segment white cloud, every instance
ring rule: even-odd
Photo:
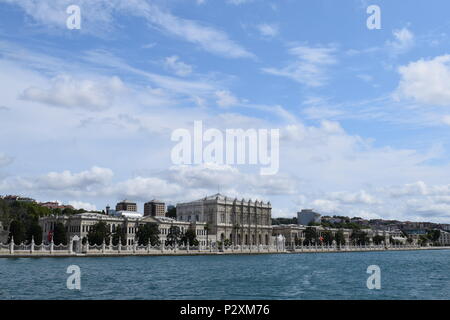
[[[415,38],[413,33],[409,30],[406,28],[401,28],[403,29],[395,30],[393,31],[393,35],[395,39],[394,41],[389,41],[386,43],[387,47],[390,51],[392,54],[396,55],[404,53],[413,47],[415,42]]]
[[[99,0],[95,1],[87,0],[78,0],[77,3],[82,9],[82,27],[80,32],[92,33],[96,35],[109,34],[116,28],[114,18],[115,13],[127,14],[136,17],[143,17],[153,26],[173,36],[198,45],[206,51],[226,57],[231,58],[254,58],[254,55],[238,44],[231,40],[226,33],[211,26],[203,25],[195,21],[181,18],[161,9],[154,3],[142,1],[116,0]],[[74,4],[72,0],[62,0],[58,1],[48,0],[7,0],[8,3],[16,5],[20,7],[37,22],[43,25],[64,30],[67,30],[66,25],[67,16],[66,11],[67,6]]]
[[[69,205],[73,206],[76,209],[83,209],[89,211],[97,211],[96,205],[90,203],[79,201],[69,201]]]
[[[234,5],[240,5],[252,2],[255,0],[227,0],[227,3]]]
[[[423,196],[428,194],[428,188],[426,184],[422,181],[420,181],[413,183],[404,185],[399,187],[392,187],[385,190],[390,196],[394,197],[411,196],[415,196],[419,195]]]
[[[123,181],[111,186],[105,191],[110,195],[116,197],[116,199],[127,198],[143,201],[147,201],[154,198],[163,199],[169,199],[177,196],[181,194],[183,189],[180,186],[160,178],[154,177],[143,177],[140,176]]]
[[[13,162],[13,158],[3,153],[0,153],[0,168],[3,167],[7,166]]]
[[[342,215],[352,217],[358,216],[368,219],[377,219],[381,218],[407,221],[419,221],[450,222],[450,185],[427,185],[423,182],[419,182],[400,186],[391,186],[372,189],[370,193],[364,190],[356,192],[351,192],[347,191],[326,193],[319,197],[312,195],[302,199],[298,199],[297,203],[303,207],[310,207],[325,215]]]
[[[110,169],[98,167],[93,167],[89,170],[83,171],[79,173],[73,173],[68,170],[61,172],[51,172],[34,180],[34,182],[38,188],[53,190],[67,189],[78,190],[89,190],[92,186],[104,185],[112,179],[114,173]]]
[[[450,115],[444,115],[442,118],[442,123],[446,125],[449,125],[450,127]]]
[[[101,110],[110,107],[116,95],[125,90],[123,83],[118,77],[114,77],[100,81],[96,81],[88,79],[81,80],[75,79],[67,75],[61,75],[52,79],[50,88],[45,89],[34,87],[30,87],[24,90],[21,96],[22,99],[46,104],[58,107],[73,108],[78,108],[92,110]]]
[[[192,67],[192,66],[180,61],[178,56],[170,56],[165,59],[165,66],[168,68],[177,75],[180,76],[187,76],[192,73],[193,68]]]
[[[450,106],[450,55],[443,55],[430,60],[421,59],[417,61],[409,63],[408,65],[399,67],[398,72],[400,73],[401,79],[395,95],[397,99],[403,98],[416,100],[416,102],[428,105]]]
[[[193,21],[177,17],[167,12],[164,12],[155,6],[148,5],[142,12],[146,18],[154,24],[173,35],[181,38],[184,40],[198,45],[205,50],[229,58],[253,58],[254,55],[230,39],[226,33],[209,26],[202,25]]]
[[[268,24],[264,23],[265,24],[260,24],[256,26],[261,35],[265,37],[274,37],[278,35],[279,31],[279,29],[277,25],[272,24]]]
[[[337,63],[337,60],[335,56],[336,49],[331,47],[317,47],[297,46],[289,49],[289,54],[295,56],[297,60],[280,69],[274,68],[264,68],[263,71],[269,74],[285,77],[289,78],[304,85],[311,87],[317,87],[322,86],[327,82],[328,78],[326,73],[327,67]]]
[[[215,92],[215,94],[217,99],[216,102],[220,107],[228,107],[235,106],[239,104],[240,104],[239,99],[234,96],[230,91],[226,90],[219,90]]]
[[[378,200],[372,195],[368,193],[364,190],[360,190],[362,191],[351,193],[353,192],[333,192],[329,195],[332,200],[336,200],[342,203],[347,204],[365,204],[370,205],[379,203],[378,202]]]
[[[48,192],[58,194],[63,194],[66,192],[71,194],[91,192],[94,187],[106,185],[111,179],[113,175],[112,170],[98,167],[94,167],[89,170],[83,171],[79,173],[73,173],[68,170],[61,172],[51,172],[45,175],[34,177],[30,177],[26,178],[22,177],[13,177],[9,180],[5,180],[3,184],[3,189],[7,189],[12,188],[31,191]]]

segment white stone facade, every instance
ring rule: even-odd
[[[271,206],[270,202],[256,201],[233,198],[227,197],[220,194],[216,194],[196,201],[177,204],[177,221],[205,223],[208,229],[208,240],[214,242],[223,241],[227,240],[236,245],[265,245],[272,244]]]

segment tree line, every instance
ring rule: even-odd
[[[86,211],[82,209],[78,210],[69,208],[62,209],[51,209],[32,202],[10,201],[5,201],[4,199],[0,199],[0,221],[3,227],[4,231],[9,231],[8,240],[8,244],[13,237],[16,244],[26,243],[30,243],[33,238],[36,244],[41,244],[44,239],[42,239],[42,229],[39,225],[39,218],[51,215],[71,215],[86,212]]]
[[[106,245],[112,244],[113,246],[118,245],[120,240],[122,245],[126,245],[126,236],[125,229],[122,227],[117,228],[114,232],[111,232],[109,226],[104,222],[99,222],[90,229],[87,235],[87,237],[82,239],[83,245],[88,241],[90,245],[102,245],[104,241]],[[136,238],[138,245],[146,246],[150,244],[154,246],[162,244],[159,237],[160,233],[157,223],[148,223],[139,225],[136,234]],[[166,238],[165,245],[184,245],[197,246],[199,243],[196,237],[195,230],[189,229],[183,234],[178,226],[170,227]]]

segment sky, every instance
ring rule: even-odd
[[[450,38],[449,2],[445,0],[421,1],[316,0],[312,1],[276,0],[0,0],[0,194],[18,194],[44,201],[56,200],[80,208],[98,211],[123,199],[136,200],[142,212],[142,203],[156,198],[170,204],[198,199],[218,192],[234,198],[271,201],[273,217],[292,217],[303,208],[312,208],[322,214],[419,221],[450,222]],[[204,129],[279,129],[279,171],[273,175],[260,175],[259,166],[208,162],[180,166],[172,161],[171,153],[176,143],[170,138],[177,129],[193,130],[195,121],[202,121]],[[380,9],[381,29],[369,29],[367,7],[377,5]],[[67,8],[72,5],[80,7],[81,28],[69,29]]]

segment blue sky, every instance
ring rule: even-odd
[[[0,0],[0,194],[20,193],[41,200],[55,200],[90,209],[100,209],[126,197],[141,203],[156,198],[171,203],[196,199],[216,192],[219,184],[222,193],[233,196],[272,201],[274,216],[293,216],[302,208],[313,208],[325,214],[450,222],[450,187],[449,183],[450,69],[448,1],[372,1],[216,0],[124,1],[120,0],[68,1]],[[269,177],[259,176],[257,168],[212,164],[178,167],[171,162],[171,133],[178,128],[192,129],[194,121],[200,120],[209,128],[275,128],[281,131],[279,174]],[[81,9],[81,30],[68,30],[66,7],[77,4]],[[378,5],[381,10],[381,30],[369,30],[366,25],[368,5]]]

